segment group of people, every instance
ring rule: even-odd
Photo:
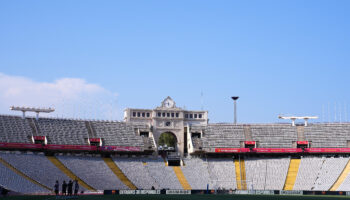
[[[74,185],[74,195],[77,195],[79,190],[79,187],[78,180],[73,181],[71,180],[70,179],[67,185],[66,181],[63,181],[62,186],[62,193],[60,194],[65,195],[71,196],[72,194],[73,196],[73,183]],[[56,195],[59,195],[59,182],[57,179],[56,182],[54,186],[54,190]]]

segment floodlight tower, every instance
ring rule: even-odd
[[[26,107],[12,106],[11,105],[10,110],[17,111],[21,111],[22,113],[22,118],[25,119],[25,112],[35,112],[36,114],[36,120],[40,119],[39,118],[39,114],[40,112],[49,113],[53,112],[56,110],[53,108],[40,108]]]
[[[237,101],[239,97],[240,96],[233,96],[231,97],[234,101],[234,124],[237,124]]]

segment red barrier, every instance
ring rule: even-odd
[[[350,153],[350,148],[305,148],[305,152],[310,153]]]
[[[0,148],[9,149],[41,149],[42,147],[42,145],[40,144],[34,144],[18,143],[0,143]]]
[[[63,145],[49,144],[44,146],[41,144],[36,144],[16,143],[8,143],[0,142],[0,149],[40,149],[45,150],[43,149],[50,150],[70,150],[91,151],[117,151],[138,152],[142,151],[140,147],[133,147],[125,146],[127,147],[121,146],[105,146],[99,147],[95,146],[83,145]]]
[[[248,148],[215,148],[215,152],[218,153],[249,153],[247,152],[256,153],[302,153],[302,149],[298,148],[254,148],[251,150]]]
[[[140,152],[141,150],[141,148],[140,147],[136,147],[120,146],[101,146],[100,149],[102,151],[123,151],[136,152]]]
[[[253,152],[260,153],[301,153],[302,151],[302,149],[298,148],[255,148],[254,147]]]
[[[44,148],[50,150],[73,150],[90,151],[96,151],[97,149],[97,147],[96,146],[82,145],[61,145],[49,144],[44,147]]]
[[[249,148],[215,148],[215,152],[218,153],[243,153],[250,152]]]
[[[100,142],[100,138],[89,138],[89,141],[92,142],[98,142],[99,143]]]
[[[308,143],[308,141],[297,141],[297,144],[300,145],[307,145]]]
[[[255,145],[255,141],[245,141],[244,143],[247,145]]]
[[[69,150],[92,151],[112,151],[135,152],[141,152],[141,147],[117,146],[103,146],[101,147],[85,145],[61,145],[49,144],[44,146],[41,144],[12,143],[0,142],[0,149],[33,149],[38,150],[42,149],[53,150]],[[350,148],[305,148],[304,151],[300,148],[254,148],[251,150],[248,148],[215,148],[215,153],[250,153],[248,152],[255,153],[303,153],[301,152],[308,153],[350,153]]]
[[[34,138],[34,140],[43,141],[45,141],[45,137],[47,136],[33,136]]]
[[[248,148],[216,148],[215,151],[217,153],[245,153],[249,152],[254,153],[304,153],[350,153],[350,148],[305,148],[304,151],[300,148],[254,148],[251,150]]]

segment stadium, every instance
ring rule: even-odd
[[[12,115],[0,115],[0,185],[3,195],[10,199],[69,199],[69,196],[62,196],[62,182],[72,180],[79,182],[79,188],[71,198],[94,199],[154,199],[233,199],[337,199],[350,195],[350,123],[312,123],[307,121],[313,116],[289,117],[280,117],[286,119],[291,119],[291,123],[251,124],[241,124],[236,122],[236,116],[234,123],[209,123],[208,111],[193,111],[177,107],[173,98],[167,97],[161,102],[160,106],[153,109],[124,109],[124,121],[83,120],[79,119],[51,118],[39,117],[40,112],[54,112],[53,108],[44,109],[12,106],[10,110],[22,112],[22,116]],[[54,186],[58,180],[59,196],[54,195]],[[29,112],[37,113],[36,117],[25,116]],[[294,122],[298,119],[303,119],[304,123]],[[232,97],[236,101],[239,97]]]

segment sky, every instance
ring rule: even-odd
[[[141,0],[121,1],[62,0],[58,1],[32,0],[12,1],[0,0],[0,114],[19,114],[9,110],[10,105],[44,107],[55,107],[56,112],[44,116],[77,118],[122,120],[124,108],[156,108],[167,95],[174,99],[177,106],[190,110],[208,110],[210,122],[233,122],[233,102],[230,96],[239,96],[237,113],[239,123],[260,123],[283,122],[276,117],[280,114],[304,116],[308,115],[319,116],[318,122],[332,121],[350,121],[350,77],[350,1],[299,0],[287,1],[253,0],[241,1],[230,0],[210,1],[206,0],[168,1]]]

